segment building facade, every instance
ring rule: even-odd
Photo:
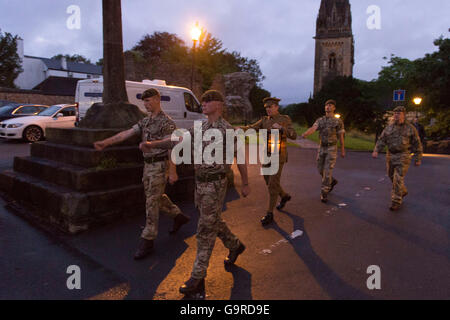
[[[351,8],[349,0],[321,0],[321,4],[316,24],[315,49],[315,64],[314,87],[314,94],[320,91],[325,83],[338,76],[352,76],[354,63],[354,40],[352,32],[352,23]]]

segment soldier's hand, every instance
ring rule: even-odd
[[[148,142],[144,142],[140,143],[139,148],[141,151],[146,152],[150,152],[152,148],[152,146],[151,142],[147,141]]]
[[[421,166],[422,162],[423,161],[416,161],[415,164],[415,166]]]
[[[280,124],[276,123],[275,122],[272,126],[273,129],[282,129],[282,126]]]
[[[372,155],[372,157],[376,159],[377,157],[378,159],[378,152],[374,151]]]
[[[107,147],[107,144],[103,141],[98,141],[93,144],[95,149],[98,151],[102,151],[103,149]]]
[[[344,158],[346,157],[346,153],[345,149],[342,149],[341,152],[341,157]]]
[[[250,189],[249,185],[244,185],[243,184],[242,189],[241,191],[243,196],[246,197],[249,195],[251,190]]]
[[[178,176],[176,172],[171,172],[173,173],[169,173],[168,178],[169,184],[173,185],[174,183],[178,181]]]

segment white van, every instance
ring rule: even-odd
[[[126,89],[129,102],[139,107],[143,112],[147,112],[141,98],[144,91],[150,88],[156,88],[161,94],[161,103],[163,111],[171,117],[175,122],[178,128],[188,128],[192,127],[195,120],[202,120],[207,118],[202,112],[200,104],[192,91],[186,88],[166,85],[166,82],[162,80],[144,80],[140,82],[126,81]],[[93,104],[102,102],[103,88],[103,78],[97,79],[78,80],[75,97],[75,102],[78,103],[78,109],[77,122],[81,120],[85,116],[87,111]]]

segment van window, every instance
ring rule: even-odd
[[[202,113],[201,107],[200,106],[191,94],[185,92],[184,95],[185,105],[187,110],[191,112]]]
[[[171,100],[170,96],[166,96],[162,95],[161,97],[161,101],[163,101],[170,102]],[[138,100],[142,100],[142,94],[140,93],[136,95],[136,97]]]
[[[85,92],[84,95],[86,97],[101,97],[99,98],[103,97],[103,93],[99,92],[101,93],[95,92]]]

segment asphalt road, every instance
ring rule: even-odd
[[[285,167],[281,183],[293,197],[283,212],[275,212],[276,223],[264,229],[258,221],[265,213],[267,202],[267,190],[257,166],[250,166],[250,185],[253,193],[247,198],[240,198],[235,189],[229,191],[223,217],[232,231],[244,242],[248,249],[238,258],[235,268],[224,270],[223,259],[228,252],[218,239],[212,256],[206,282],[206,300],[249,299],[266,300],[353,299],[450,299],[450,245],[449,241],[450,217],[450,158],[445,156],[426,156],[422,167],[411,167],[406,179],[409,192],[402,210],[396,213],[389,212],[391,184],[385,173],[384,157],[374,161],[368,153],[349,152],[347,158],[338,160],[334,176],[340,181],[326,205],[319,201],[320,179],[315,166],[315,151],[289,147],[289,162]],[[183,211],[193,218],[176,236],[169,236],[167,231],[171,226],[171,221],[162,215],[160,222],[160,232],[153,255],[138,263],[132,259],[144,220],[143,213],[131,219],[122,221],[73,237],[54,237],[31,225],[4,207],[5,201],[0,201],[0,299],[136,299],[177,300],[184,297],[177,290],[189,277],[195,257],[197,213],[192,203],[178,203]],[[12,155],[26,155],[29,147],[27,143],[0,142],[0,168],[12,167]],[[76,265],[81,269],[81,290],[67,290],[67,266]],[[381,290],[368,290],[368,266],[379,266],[381,273]],[[304,233],[292,240],[289,235],[298,230]],[[241,181],[237,178],[237,190]]]

